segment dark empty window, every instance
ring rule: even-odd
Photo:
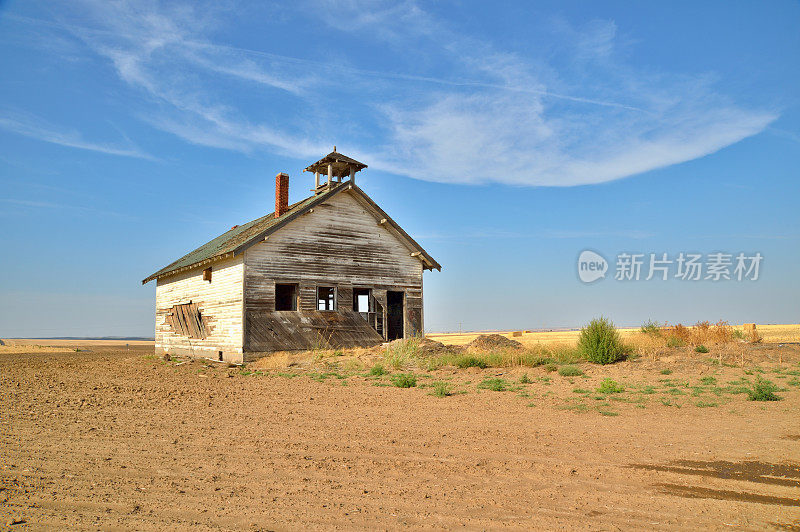
[[[317,304],[318,310],[325,311],[330,311],[335,310],[335,287],[317,287]]]
[[[297,300],[298,286],[295,284],[275,284],[275,309],[279,311],[297,311]]]

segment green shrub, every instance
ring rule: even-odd
[[[715,377],[711,376],[705,376],[700,379],[701,384],[708,385],[714,385],[717,383],[717,379]]]
[[[746,338],[744,333],[743,331],[738,329],[734,329],[732,333],[732,338],[735,339],[739,340],[743,340]]]
[[[745,388],[749,400],[754,401],[777,401],[782,399],[774,393],[778,388],[774,383],[758,375],[756,378],[755,382]]]
[[[672,336],[671,336],[667,338],[666,346],[672,348],[682,347],[686,345],[685,341],[679,338]]]
[[[437,381],[432,384],[433,388],[433,395],[441,398],[446,397],[452,395],[451,388],[449,384],[441,381]]]
[[[661,334],[661,326],[656,322],[652,320],[647,320],[649,321],[644,322],[640,328],[641,332],[645,334],[655,335],[660,336]]]
[[[406,388],[415,387],[417,383],[417,380],[415,375],[411,373],[402,373],[391,376],[391,381],[394,386],[401,388]]]
[[[602,317],[591,321],[586,327],[582,328],[578,344],[578,348],[585,358],[591,362],[602,364],[609,364],[625,358],[631,350],[622,343],[621,337],[611,321]]]
[[[607,378],[602,381],[600,385],[596,390],[598,393],[607,394],[613,394],[620,393],[624,392],[624,388],[614,380],[609,378]]]
[[[561,366],[558,370],[558,374],[565,377],[574,376],[581,376],[585,373],[581,369],[576,366],[572,365]]]
[[[458,357],[455,362],[455,365],[460,368],[477,367],[483,369],[487,367],[488,365],[486,360],[472,355],[463,355],[465,356]]]
[[[528,384],[532,382],[527,373],[526,373],[524,374],[523,374],[519,381],[522,384]]]
[[[396,349],[387,349],[384,355],[384,359],[388,365],[395,369],[399,369],[406,365],[409,361],[407,355],[401,351]]]
[[[478,388],[487,389],[494,391],[505,391],[508,387],[509,383],[505,379],[499,378],[491,378],[489,379],[485,379],[482,383],[478,385]]]
[[[369,374],[372,376],[380,376],[385,374],[386,372],[383,365],[381,364],[375,364],[370,370]]]
[[[673,373],[674,372],[670,369],[664,369],[659,372],[663,375],[669,375]]]
[[[709,351],[709,349],[705,346],[701,344],[695,347],[695,352],[700,353],[708,353]]]
[[[558,365],[554,363],[550,362],[551,363],[548,363],[543,366],[546,371],[549,372],[554,372],[558,370]]]

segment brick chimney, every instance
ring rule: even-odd
[[[288,199],[289,175],[283,172],[276,175],[275,198],[275,217],[278,218],[288,211]]]

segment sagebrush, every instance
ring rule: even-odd
[[[588,325],[582,328],[578,342],[578,349],[588,361],[600,364],[609,364],[623,359],[630,353],[630,348],[623,343],[619,333],[612,322],[606,318],[601,317],[592,320]]]
[[[781,400],[781,397],[773,393],[779,389],[774,383],[758,375],[753,383],[745,387],[746,392],[750,401],[776,401]]]
[[[409,388],[417,386],[417,379],[415,375],[410,373],[402,373],[400,374],[396,374],[391,377],[391,381],[394,386],[401,388]]]

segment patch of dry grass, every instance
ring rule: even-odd
[[[62,346],[50,346],[27,344],[20,344],[18,345],[0,345],[0,354],[4,353],[15,354],[20,354],[24,353],[28,354],[35,353],[52,353],[75,352],[78,347]]]

